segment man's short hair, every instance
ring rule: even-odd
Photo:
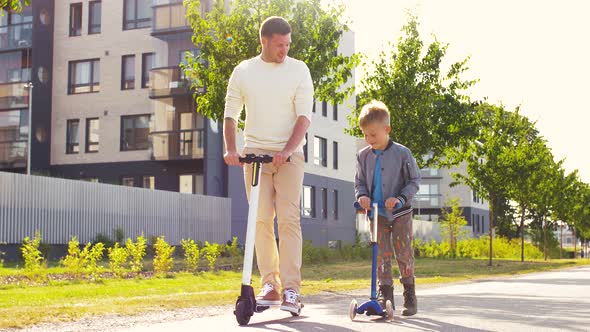
[[[264,21],[261,26],[260,31],[260,38],[264,37],[271,38],[273,34],[285,35],[291,33],[291,27],[289,23],[284,18],[277,16],[271,16]]]
[[[371,123],[381,123],[386,125],[390,125],[390,114],[388,109],[386,105],[380,101],[374,100],[363,106],[359,115],[358,121],[361,128],[363,128]]]

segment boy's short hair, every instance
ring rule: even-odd
[[[387,107],[382,101],[373,100],[362,107],[358,120],[360,127],[363,128],[371,123],[375,123],[377,122],[382,123],[386,125],[390,125],[390,115],[389,111]]]
[[[266,19],[261,25],[260,30],[260,38],[264,37],[271,38],[273,34],[285,35],[291,33],[291,27],[287,20],[281,17],[277,16],[271,16]]]

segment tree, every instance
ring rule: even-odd
[[[448,208],[443,209],[440,222],[441,224],[441,234],[444,240],[448,241],[450,245],[450,252],[451,258],[456,258],[456,250],[457,242],[467,233],[463,226],[467,226],[467,221],[463,216],[463,210],[459,206],[459,198],[453,198],[446,201],[445,204]]]
[[[22,7],[24,6],[28,6],[31,4],[31,0],[0,0],[0,7],[3,8],[7,8],[13,11],[18,12],[22,11]]]
[[[393,140],[409,147],[413,153],[420,167],[437,164],[446,160],[448,149],[453,149],[460,145],[460,142],[473,139],[476,133],[475,120],[473,105],[463,92],[474,84],[474,80],[465,80],[460,77],[467,69],[467,59],[452,64],[446,74],[440,67],[449,45],[436,41],[425,47],[418,32],[417,18],[409,14],[408,21],[403,28],[405,36],[399,39],[396,48],[381,53],[377,60],[364,64],[367,69],[367,74],[362,83],[364,91],[357,95],[357,109],[349,118],[350,128],[346,131],[355,136],[362,136],[361,130],[358,125],[358,117],[361,106],[374,98],[383,102],[389,107],[391,115],[391,136]]]
[[[342,22],[343,6],[324,9],[320,4],[320,0],[299,1],[295,0],[233,0],[231,12],[227,12],[223,0],[216,0],[210,12],[203,14],[200,0],[184,0],[187,10],[187,18],[193,30],[192,42],[199,48],[199,54],[192,58],[187,59],[185,74],[193,82],[191,86],[201,92],[195,95],[197,111],[210,119],[223,120],[224,103],[228,81],[233,69],[242,61],[260,54],[259,27],[265,18],[275,15],[284,17],[290,22],[292,29],[292,42],[289,55],[305,62],[310,70],[315,90],[315,98],[319,100],[339,104],[353,92],[354,85],[343,86],[352,78],[353,70],[359,63],[360,56],[356,54],[346,56],[337,53],[337,49],[344,32],[348,30],[346,22]]]
[[[489,234],[490,238],[489,265],[492,266],[493,248],[493,236],[498,210],[509,198],[510,183],[513,179],[505,175],[510,173],[506,167],[511,167],[505,154],[517,145],[518,137],[523,137],[523,128],[528,128],[523,123],[521,117],[518,113],[518,109],[514,112],[508,112],[501,106],[483,103],[477,106],[477,122],[479,130],[476,140],[466,142],[460,149],[458,158],[464,158],[467,163],[467,174],[453,174],[456,180],[464,183],[483,196],[487,196],[490,208],[490,221]]]

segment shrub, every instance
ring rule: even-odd
[[[115,244],[114,243],[106,234],[102,233],[97,233],[95,236],[93,243],[95,244],[98,243],[104,243],[102,244],[106,247],[111,247]]]
[[[121,227],[117,227],[113,232],[113,237],[115,242],[121,244],[122,246],[124,239],[125,241],[125,232],[123,228]]]
[[[198,265],[200,256],[200,251],[194,240],[190,239],[188,240],[182,239],[181,244],[184,254],[186,265],[187,270],[191,272],[197,272]]]
[[[125,274],[126,270],[125,266],[127,262],[129,254],[128,250],[124,247],[120,247],[118,241],[113,247],[108,249],[109,265],[110,269],[114,276],[118,278],[122,278]]]
[[[153,261],[154,271],[156,274],[165,275],[169,272],[172,267],[173,258],[172,255],[175,249],[166,242],[163,236],[158,238],[154,246],[155,252],[154,260]]]
[[[218,243],[210,244],[207,240],[204,247],[200,250],[208,262],[208,266],[210,271],[214,271],[217,258],[218,257],[220,253],[219,247]]]
[[[129,254],[131,271],[138,274],[140,273],[143,267],[143,260],[146,254],[146,249],[147,245],[145,237],[144,238],[143,234],[137,238],[135,244],[130,237],[126,242],[126,248]]]
[[[22,256],[25,264],[25,272],[35,272],[41,269],[42,265],[43,257],[41,252],[39,249],[41,242],[41,235],[39,231],[35,231],[35,236],[32,240],[28,237],[25,237],[22,244],[21,249]]]

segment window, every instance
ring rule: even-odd
[[[322,219],[327,219],[327,214],[328,216],[327,209],[327,189],[325,188],[321,188],[321,211]]]
[[[204,194],[203,176],[195,174],[185,174],[179,176],[179,193],[196,194]]]
[[[121,178],[121,185],[129,187],[133,187],[135,186],[134,182],[134,178],[129,176],[130,177],[126,176]]]
[[[471,222],[472,226],[472,231],[475,232],[476,230],[475,220],[475,216],[476,215],[472,214]]]
[[[333,120],[337,121],[338,119],[338,106],[339,105],[335,104],[333,106]]]
[[[99,119],[97,118],[86,119],[86,152],[99,152]]]
[[[419,204],[422,202],[426,202],[433,206],[438,206],[439,202],[439,189],[438,184],[419,184],[419,190],[415,197]]]
[[[135,77],[135,55],[124,55],[122,58],[121,82],[121,89],[124,90],[130,89],[134,89]]]
[[[99,0],[91,1],[89,3],[88,34],[96,34],[101,32],[101,1]]]
[[[82,20],[82,3],[74,3],[70,5],[70,28],[69,35],[72,36],[80,36],[81,34]]]
[[[302,207],[301,208],[301,213],[303,217],[315,218],[315,187],[311,186],[304,186],[303,187],[301,203]]]
[[[149,76],[149,71],[154,67],[155,55],[154,53],[146,53],[142,54],[142,88],[148,88],[150,87]]]
[[[309,161],[308,160],[308,136],[306,132],[305,137],[305,143],[303,147],[304,159],[305,162]]]
[[[133,116],[123,116],[121,126],[121,151],[140,150],[145,150],[149,148],[149,129],[150,115],[135,115]]]
[[[333,167],[334,169],[338,169],[338,142],[334,141],[333,144]]]
[[[143,176],[143,181],[142,186],[143,188],[152,189],[152,190],[155,189],[155,177],[153,176]]]
[[[98,92],[100,91],[100,60],[96,59],[91,60],[75,61],[69,62],[69,76],[68,93],[71,94]]]
[[[327,141],[325,138],[317,137],[319,136],[314,136],[314,164],[316,165],[320,165],[324,167],[327,167]]]
[[[96,177],[86,177],[79,179],[86,182],[96,183],[100,183],[99,179]]]
[[[485,227],[484,216],[481,216],[482,231],[482,233],[485,229]]]
[[[79,119],[73,120],[67,120],[66,139],[66,154],[75,154],[79,152]]]
[[[123,29],[126,30],[135,29],[146,28],[151,26],[152,16],[153,11],[152,8],[152,0],[124,0],[124,12]]]
[[[316,100],[313,100],[312,112],[315,113],[316,111]]]
[[[333,193],[333,216],[334,220],[338,220],[338,211],[339,207],[338,200],[338,190],[334,190]]]
[[[322,101],[322,116],[327,117],[327,103],[326,101]]]
[[[27,160],[28,124],[28,110],[24,109],[25,110],[16,110],[0,111],[0,170],[5,167],[26,167]]]

